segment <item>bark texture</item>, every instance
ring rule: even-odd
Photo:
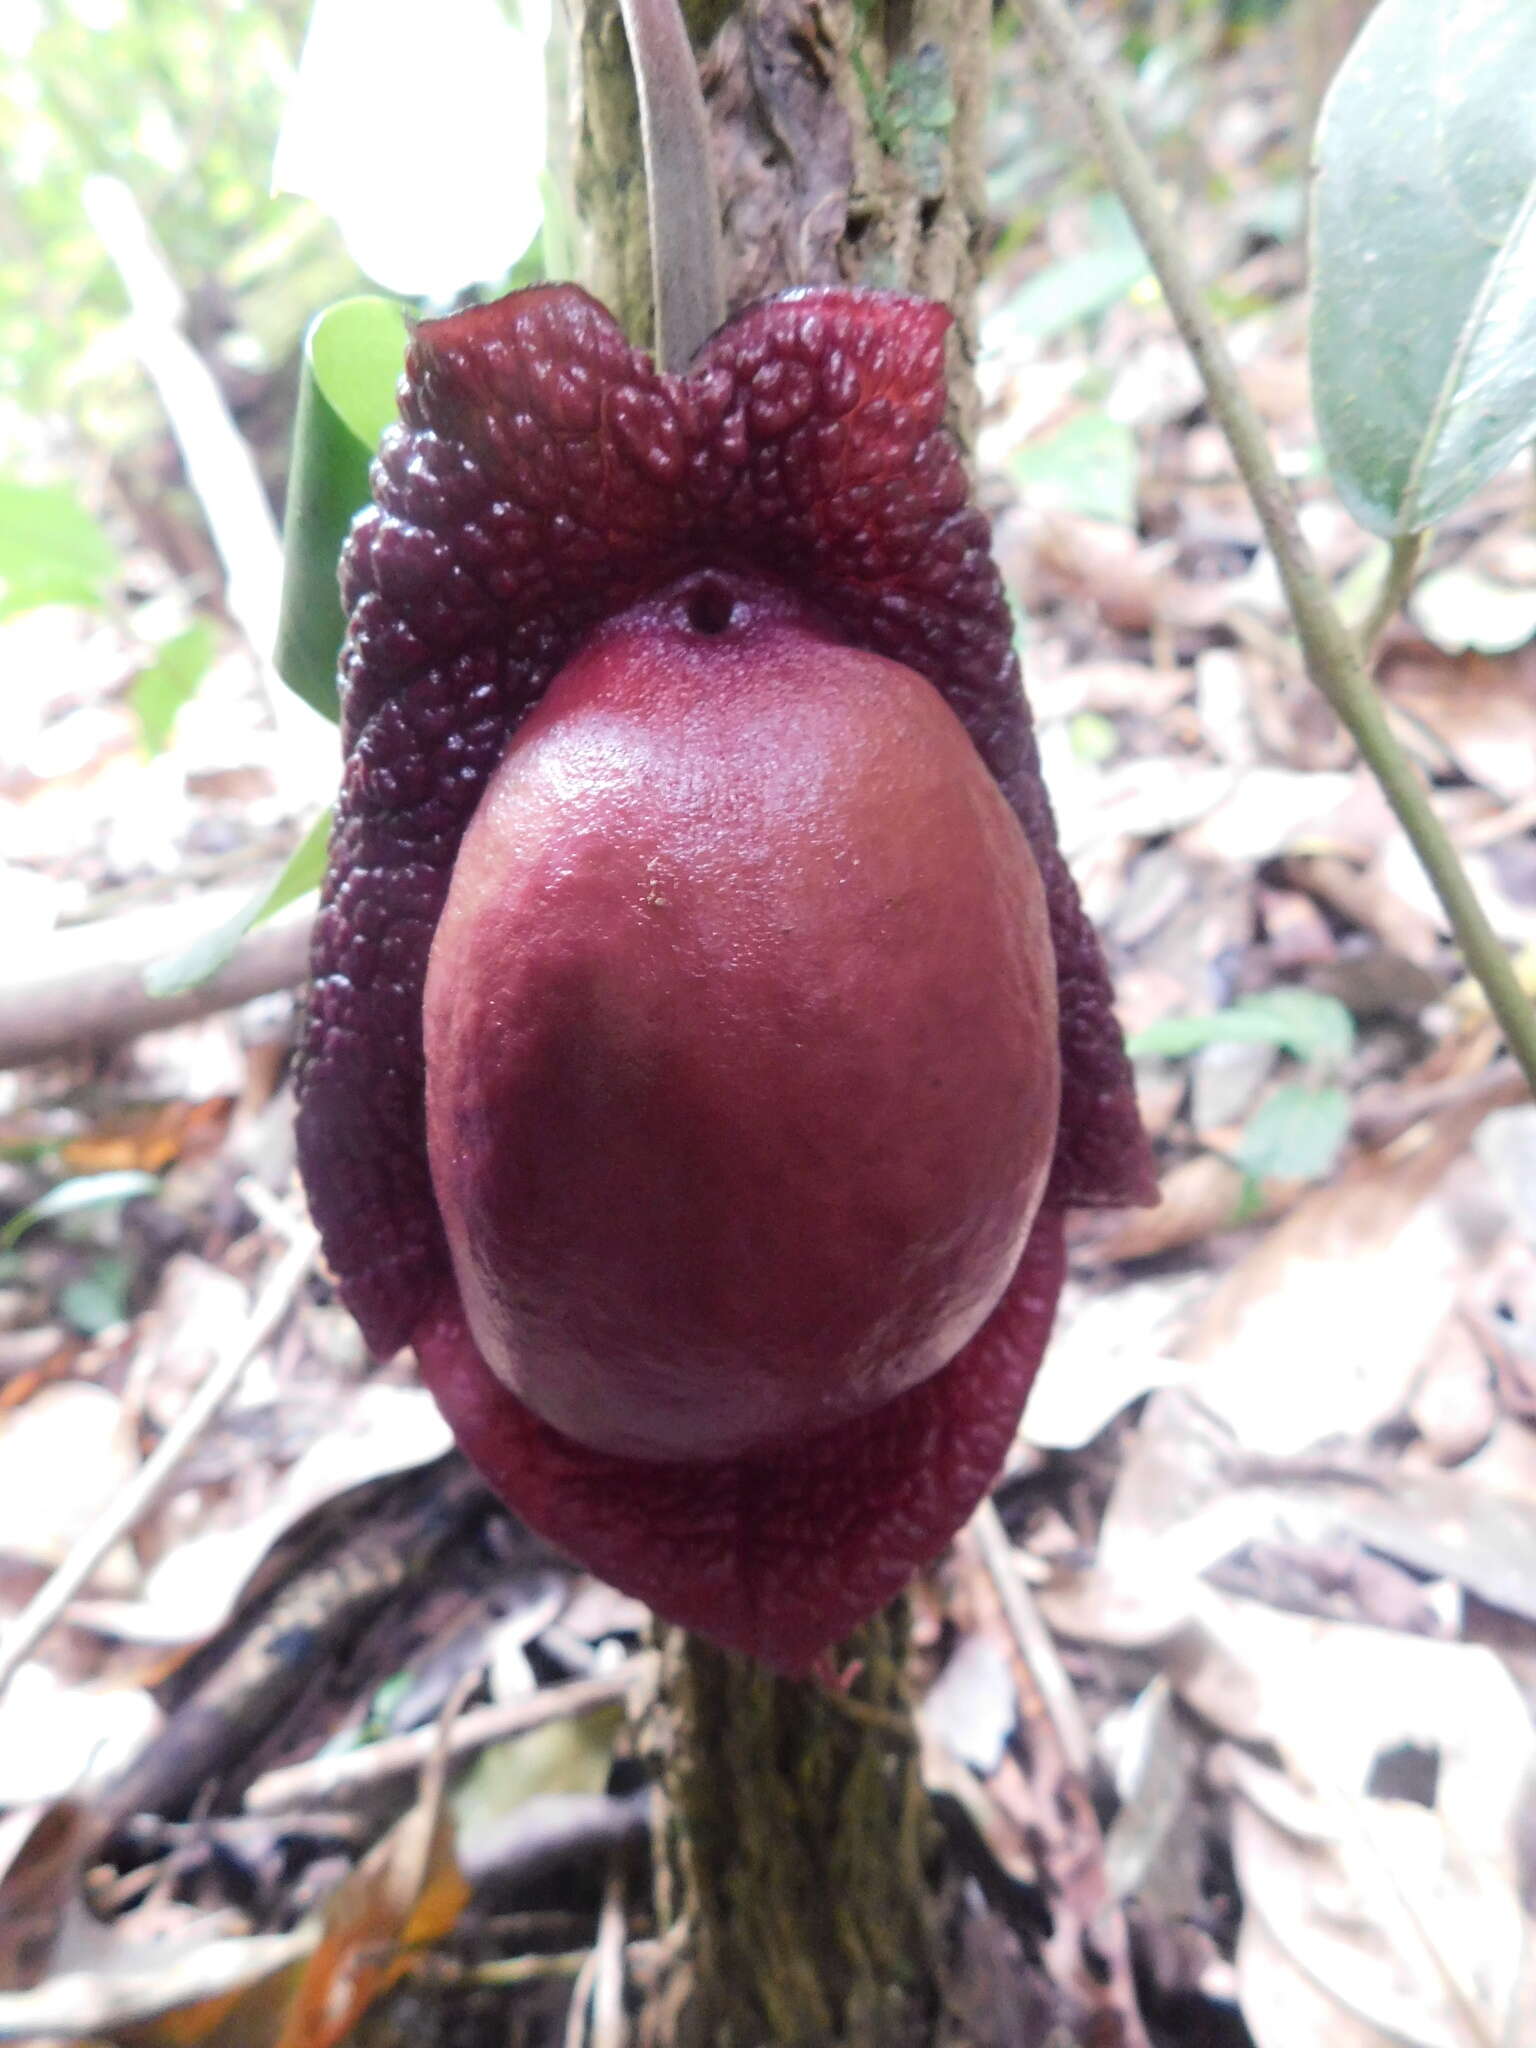
[[[729,311],[792,285],[840,283],[918,291],[946,303],[956,314],[951,361],[954,424],[968,444],[974,424],[975,289],[984,211],[981,147],[991,12],[989,0],[742,0],[685,0],[710,116],[725,242]],[[573,23],[574,190],[585,248],[583,280],[611,308],[633,340],[650,343],[650,248],[635,85],[616,0],[578,0]]]
[[[687,1945],[647,2023],[649,2048],[757,2048],[757,2044],[846,2044],[846,2048],[919,2048],[935,2039],[939,2016],[938,1839],[918,1770],[918,1744],[904,1677],[905,1625],[900,1605],[866,1626],[846,1651],[847,1692],[775,1678],[753,1662],[672,1631],[653,1731],[658,1769],[668,1795],[658,1848],[661,1916]]]
[[[918,1769],[919,1745],[904,1676],[905,1609],[899,1602],[839,1653],[840,1688],[791,1682],[673,1630],[648,1742],[668,1795],[658,1850],[660,1910],[675,1962],[643,2021],[647,2048],[944,2048],[1037,2038],[1024,2021],[1016,1952],[1002,1965],[1004,2033],[958,2013],[951,1970],[956,1894]],[[728,310],[797,284],[836,283],[914,290],[945,302],[955,314],[950,357],[951,423],[968,445],[974,425],[975,286],[983,225],[982,133],[991,6],[979,0],[684,0],[709,112],[724,234]],[[583,277],[637,342],[652,340],[650,245],[636,93],[617,0],[574,0],[571,51],[574,204],[584,239]]]

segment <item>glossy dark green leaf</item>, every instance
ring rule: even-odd
[[[395,393],[406,346],[406,320],[398,303],[376,296],[339,301],[316,318],[306,336],[289,480],[284,542],[284,582],[276,652],[278,672],[297,694],[333,721],[338,716],[335,668],[345,625],[337,585],[337,563],[352,518],[369,500],[368,471],[381,432],[396,419]]]
[[[118,572],[115,550],[97,523],[67,488],[31,485],[0,477],[0,619],[49,603],[99,604],[104,588]]]
[[[317,818],[274,882],[255,893],[233,917],[170,959],[159,963],[144,974],[144,986],[151,996],[164,998],[179,995],[202,984],[223,968],[246,933],[265,922],[303,895],[318,887],[323,878],[332,819],[329,808]]]
[[[1315,405],[1326,456],[1341,496],[1362,524],[1388,537],[1420,531],[1444,517],[1536,436],[1536,7],[1531,0],[1379,0],[1334,82],[1320,121],[1314,205],[1312,372]]]
[[[198,620],[160,646],[149,665],[139,673],[132,687],[131,701],[146,751],[152,755],[162,752],[169,742],[177,715],[194,694],[212,662],[217,643],[213,629],[206,621]]]

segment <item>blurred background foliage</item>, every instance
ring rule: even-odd
[[[302,329],[316,306],[359,285],[360,276],[331,222],[308,202],[270,192],[273,149],[302,42],[309,0],[8,0],[0,17],[0,395],[0,442],[7,464],[35,477],[64,464],[106,470],[131,503],[176,479],[162,469],[164,418],[127,334],[125,291],[88,218],[81,195],[91,176],[114,175],[131,190],[187,297],[188,338],[214,368],[232,413],[260,454],[268,484],[278,486]]]

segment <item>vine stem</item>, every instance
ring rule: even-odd
[[[1065,0],[1014,0],[1017,12],[1044,49],[1050,70],[1064,82],[1090,133],[1107,175],[1138,233],[1176,325],[1201,374],[1213,413],[1227,438],[1274,556],[1308,674],[1346,727],[1375,776],[1434,888],[1469,970],[1480,986],[1520,1068],[1536,1091],[1536,1011],[1526,999],[1514,966],[1490,924],[1429,798],[1427,786],[1397,742],[1365,666],[1360,647],[1343,621],[1299,527],[1294,502],[1222,337],[1180,247],[1174,223],[1158,194],[1154,171],[1111,93],[1105,88]]]
[[[725,317],[721,232],[707,116],[692,48],[677,0],[619,0],[637,83],[651,245],[656,360],[664,371],[681,372]]]
[[[1429,530],[1425,529],[1393,539],[1382,583],[1357,631],[1362,661],[1368,666],[1372,661],[1379,638],[1411,591],[1430,538]]]

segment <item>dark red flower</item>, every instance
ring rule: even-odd
[[[934,1557],[996,1476],[1043,1349],[1060,1288],[1065,1208],[1149,1200],[1154,1187],[1099,948],[1056,847],[1000,582],[944,420],[943,308],[894,295],[825,290],[786,293],[729,321],[681,378],[661,375],[584,292],[539,287],[419,328],[375,473],[376,507],[359,518],[342,565],[350,628],[341,666],[346,768],[317,937],[300,1102],[300,1159],[331,1268],[376,1352],[410,1343],[461,1444],[500,1495],[553,1542],[674,1621],[798,1671]],[[753,796],[758,759],[774,818],[817,768],[800,733],[807,702],[835,736],[846,696],[854,751],[882,748],[882,676],[915,718],[902,767],[841,776],[835,737],[825,783],[857,831],[872,807],[913,802],[929,770],[967,785],[952,831],[984,850],[956,855],[955,928],[944,931],[947,827],[916,813],[879,832],[874,874],[820,895],[853,932],[896,900],[880,862],[913,856],[912,900],[926,905],[921,967],[871,994],[911,1008],[881,1025],[901,1056],[874,1111],[823,1077],[862,1070],[796,1021],[719,1020],[754,982],[696,903],[655,925],[658,976],[697,976],[693,1033],[715,1092],[696,1130],[656,1032],[675,990],[642,1004],[643,1052],[614,1050],[652,965],[625,924],[623,988],[592,965],[615,916],[605,909],[573,948],[558,917],[520,948],[519,906],[565,887],[565,851],[517,841],[519,789],[536,747],[600,747],[661,677],[711,661],[751,759],[733,762],[729,720],[701,813]],[[870,1241],[907,1275],[907,1229],[924,1232],[956,1131],[956,1284],[902,1324],[892,1283],[893,1378],[881,1379],[879,1302],[849,1315],[848,1357],[865,1393],[845,1397],[834,1360],[824,1400],[750,1434],[751,1403],[715,1401],[782,1300],[787,1374],[815,1372],[817,1335],[859,1280],[826,1180],[858,1145],[865,1114],[929,1147]],[[1000,990],[1031,1000],[1031,960],[1055,971],[1061,1114],[1053,1136],[1054,1048],[1027,1071]],[[957,716],[1034,854],[1007,849],[951,721],[904,670],[926,680]],[[828,1146],[784,1137],[804,1074],[828,1095]],[[993,866],[1021,928],[1014,981],[995,968]],[[625,743],[623,803],[667,787],[668,762]],[[809,871],[795,850],[742,892],[745,919]],[[587,853],[605,834],[589,785],[567,828]],[[511,777],[510,824],[472,820],[492,778]],[[897,1114],[901,1092],[931,1083],[947,1107]],[[1034,1129],[1039,1167],[1004,1168],[1016,1134]],[[740,1249],[710,1205],[746,1197]],[[666,852],[685,881],[701,841],[683,832]],[[862,1200],[891,1169],[888,1149],[863,1165]],[[783,688],[782,746],[765,677],[806,677]],[[677,1400],[668,1401],[669,1317],[677,1327]],[[453,889],[427,1017],[428,961]],[[859,990],[806,1014],[853,1017]],[[966,1332],[954,1357],[929,1355],[949,1327]],[[699,963],[724,962],[725,999]],[[696,1453],[687,1407],[701,1387]],[[872,675],[876,712],[854,705]]]

